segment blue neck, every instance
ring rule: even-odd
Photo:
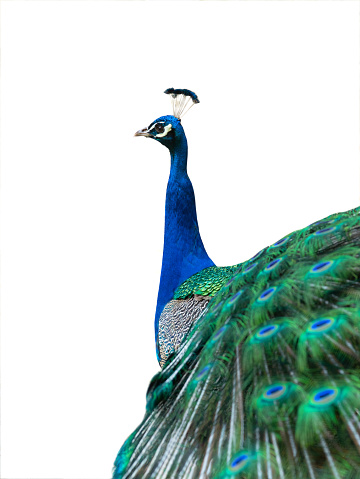
[[[157,343],[159,318],[164,307],[172,298],[177,287],[195,273],[214,264],[207,254],[201,239],[197,220],[194,191],[190,180],[187,174],[187,142],[184,132],[177,139],[170,151],[171,155],[171,168],[166,195],[164,244],[162,266],[155,320],[155,332],[157,353],[159,357]]]

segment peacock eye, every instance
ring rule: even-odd
[[[155,125],[155,129],[157,133],[163,133],[165,128],[164,129],[164,125],[160,123],[158,123]]]

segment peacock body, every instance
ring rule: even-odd
[[[287,478],[322,479],[360,478],[360,419],[359,415],[360,389],[359,365],[360,323],[360,208],[332,215],[284,237],[262,250],[246,262],[228,267],[216,267],[206,253],[199,233],[193,189],[186,172],[187,146],[185,134],[178,117],[186,99],[199,102],[191,91],[168,89],[174,100],[174,116],[161,117],[136,135],[152,137],[169,148],[171,156],[171,169],[166,200],[164,252],[155,323],[157,355],[162,369],[152,380],[148,389],[146,414],[143,421],[121,448],[114,465],[114,479],[155,478],[165,479],[232,478],[283,479]]]

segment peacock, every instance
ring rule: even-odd
[[[210,479],[246,478],[269,479],[360,479],[360,347],[360,207],[341,213],[333,214],[302,229],[291,233],[260,251],[246,262],[227,267],[217,267],[207,254],[199,233],[193,188],[187,173],[187,141],[181,121],[184,114],[200,100],[191,90],[170,88],[165,91],[172,99],[174,115],[162,116],[134,135],[153,139],[170,149],[171,165],[166,195],[164,249],[155,320],[156,351],[161,371],[153,377],[148,389],[145,418],[121,448],[115,461],[113,479]]]

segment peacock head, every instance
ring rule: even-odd
[[[135,136],[143,136],[147,138],[151,138],[156,140],[171,150],[171,146],[175,144],[177,139],[181,137],[184,133],[180,120],[174,116],[169,115],[160,117],[151,123],[148,127],[138,131],[135,134]]]
[[[176,89],[170,88],[165,91],[166,94],[170,94],[172,99],[173,113],[175,114],[160,117],[151,123],[148,127],[136,132],[134,136],[142,136],[156,140],[171,150],[173,149],[181,138],[184,137],[184,131],[181,122],[181,118],[194,104],[199,103],[199,101],[196,94],[189,90],[185,89]]]

